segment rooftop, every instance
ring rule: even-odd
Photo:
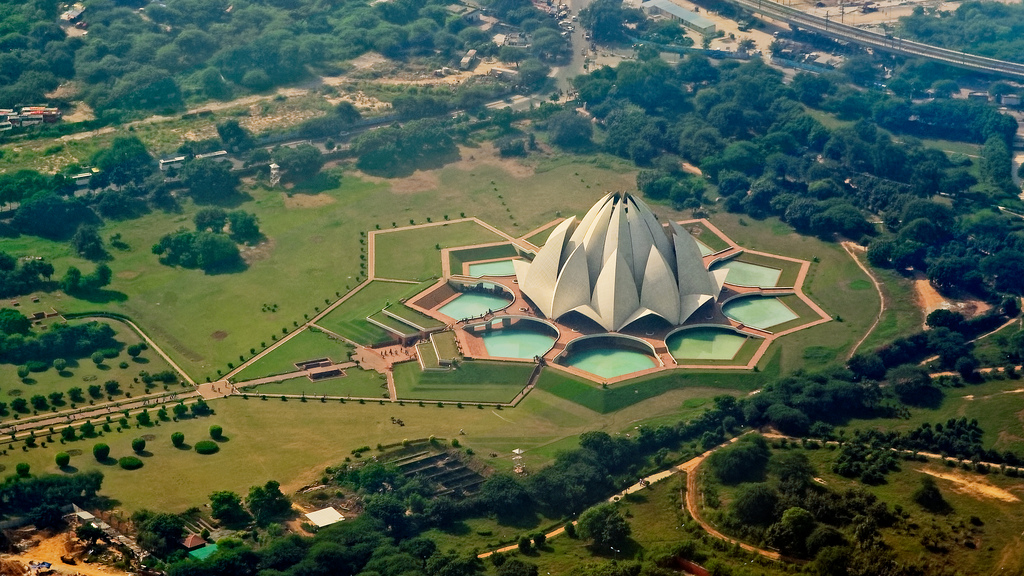
[[[671,15],[681,19],[693,25],[703,28],[716,25],[715,23],[701,15],[685,9],[669,0],[648,0],[642,3],[642,8],[647,9],[651,7],[657,8]]]

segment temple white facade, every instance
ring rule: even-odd
[[[532,262],[514,260],[517,280],[521,290],[547,317],[555,319],[571,311],[576,311],[593,320],[607,330],[616,331],[645,316],[656,315],[674,325],[683,324],[700,306],[719,297],[728,271],[724,269],[711,272],[704,265],[700,248],[690,234],[671,221],[667,230],[640,199],[628,193],[610,193],[597,202],[582,219],[568,218],[556,227]]]

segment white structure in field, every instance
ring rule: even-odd
[[[597,202],[582,219],[570,218],[558,224],[532,262],[514,260],[516,275],[521,290],[548,318],[557,318],[574,310],[593,320],[607,330],[616,331],[643,317],[655,315],[674,325],[682,324],[702,305],[719,297],[727,272],[726,268],[711,272],[705,267],[699,247],[690,234],[671,221],[667,231],[642,201],[627,193],[610,193]]]

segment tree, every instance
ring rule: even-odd
[[[509,474],[496,474],[490,478],[482,485],[480,496],[481,500],[488,509],[496,514],[501,518],[508,518],[523,513],[530,504],[530,496],[521,483]]]
[[[184,434],[180,432],[174,432],[171,435],[172,446],[179,448],[184,444],[185,438]]]
[[[67,366],[67,361],[62,358],[57,358],[53,360],[52,364],[55,370],[59,373],[63,372]],[[75,395],[71,393],[77,389],[79,397],[81,393],[81,388],[73,388],[75,389],[69,390],[69,394],[74,398]]]
[[[197,231],[206,231],[218,233],[223,231],[227,223],[227,214],[223,209],[217,208],[205,208],[198,211],[194,218],[194,223]]]
[[[622,0],[597,0],[579,12],[579,23],[590,31],[597,42],[616,42],[625,40],[627,35],[624,24],[643,21],[644,17],[637,9],[624,9]]]
[[[539,572],[538,565],[524,561],[518,558],[510,558],[496,568],[496,572],[497,576],[537,576]]]
[[[778,495],[767,483],[755,483],[753,484],[742,484],[737,491],[735,499],[730,509],[739,521],[745,524],[768,526],[776,520],[776,508],[779,503]]]
[[[132,521],[139,530],[137,540],[141,546],[159,556],[165,556],[177,548],[185,530],[184,522],[181,517],[175,514],[161,513],[155,513],[145,510],[141,510],[132,515]]]
[[[784,512],[780,521],[769,528],[767,535],[767,542],[787,554],[802,555],[806,548],[806,541],[815,528],[816,524],[813,516],[807,510],[797,507],[791,507]]]
[[[93,448],[93,453],[94,457],[97,461],[102,462],[106,461],[109,457],[110,449],[108,445],[103,443],[96,443]]]
[[[947,513],[951,509],[950,505],[946,502],[934,480],[931,476],[926,475],[922,475],[921,480],[921,485],[916,489],[912,495],[912,500],[923,508],[934,513]]]
[[[631,532],[631,527],[614,504],[606,503],[588,509],[581,515],[577,524],[577,532],[581,538],[592,540],[594,548],[598,550],[620,549],[626,542]]]
[[[103,246],[103,242],[96,227],[91,225],[81,225],[69,242],[78,255],[90,260],[99,260],[107,257],[107,253]]]
[[[70,462],[70,455],[65,452],[60,452],[55,455],[55,462],[58,467],[62,469],[68,466]]]
[[[255,486],[251,488],[245,502],[249,510],[258,524],[262,525],[273,519],[286,513],[290,510],[290,502],[280,490],[280,484],[272,479],[263,486]]]
[[[75,534],[78,539],[84,541],[90,546],[94,544],[100,539],[104,538],[105,533],[98,527],[89,522],[84,522],[75,529]]]
[[[888,380],[894,391],[904,403],[913,404],[919,403],[924,395],[932,389],[932,381],[927,371],[923,367],[910,365],[903,365],[890,370],[888,374]]]
[[[185,163],[180,172],[182,183],[189,188],[193,197],[197,202],[212,203],[222,201],[235,195],[239,181],[238,176],[232,173],[228,163],[207,158],[191,160]]]
[[[31,327],[31,321],[25,316],[16,310],[9,308],[0,309],[0,334],[12,335],[16,334],[27,335]]]
[[[131,443],[133,451],[140,454],[145,451],[146,445],[146,440],[142,438],[134,438]]]
[[[590,145],[593,132],[593,128],[590,121],[571,110],[566,110],[553,115],[548,121],[548,130],[553,144],[567,148],[578,148]]]
[[[148,175],[152,173],[155,166],[155,162],[140,139],[134,136],[115,138],[110,147],[99,151],[92,158],[94,165],[102,171],[104,179],[119,187],[132,182],[140,185]]]
[[[251,135],[242,127],[236,119],[230,119],[217,125],[217,131],[220,138],[226,148],[235,151],[243,151],[252,148],[253,142]]]
[[[227,523],[239,523],[247,521],[250,515],[243,508],[240,496],[234,492],[226,491],[219,491],[210,494],[211,509],[211,513],[214,518]]]
[[[277,147],[272,154],[274,161],[280,166],[281,170],[288,173],[294,180],[308,178],[319,172],[325,161],[319,149],[309,144],[301,144],[294,147]]]
[[[26,463],[18,463],[16,466],[16,472],[17,476],[23,478],[27,478],[30,474],[30,465]]]
[[[68,294],[72,294],[77,292],[80,290],[82,281],[82,272],[76,267],[70,266],[59,283],[61,290]]]
[[[211,438],[215,440],[219,440],[223,438],[223,430],[221,426],[217,425],[212,425],[209,429],[209,433]]]
[[[237,242],[254,244],[260,239],[260,231],[257,218],[254,214],[239,210],[233,211],[228,214],[230,237]]]
[[[523,554],[527,554],[531,551],[532,547],[532,543],[531,539],[527,536],[521,536],[518,541],[518,548],[519,552]]]

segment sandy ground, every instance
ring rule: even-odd
[[[30,562],[49,562],[56,571],[66,574],[81,574],[87,576],[129,576],[129,573],[106,566],[80,563],[73,565],[64,564],[60,559],[62,555],[66,554],[70,537],[70,533],[64,532],[43,540],[36,546],[21,554],[9,556],[27,565]]]
[[[287,208],[314,208],[326,206],[336,202],[335,198],[326,194],[317,194],[313,195],[301,194],[295,194],[290,196],[282,192],[284,206]]]
[[[533,167],[523,164],[519,160],[501,158],[491,142],[485,142],[475,149],[463,146],[459,147],[460,160],[445,166],[468,172],[482,164],[497,166],[515,178],[524,178],[534,175],[535,171]],[[359,178],[380,183],[387,183],[393,192],[400,194],[412,194],[437,189],[440,185],[440,169],[432,170],[417,170],[409,176],[400,178],[386,178],[369,175],[357,170]]]
[[[945,471],[938,471],[926,468],[920,468],[919,471],[934,477],[949,481],[954,484],[952,489],[956,492],[978,498],[992,498],[1011,503],[1020,502],[1019,498],[1010,492],[994,485],[982,477],[972,476],[967,476],[953,470]]]
[[[982,314],[991,308],[991,305],[979,300],[955,300],[946,298],[937,291],[923,273],[916,271],[913,281],[913,285],[917,298],[917,305],[924,311],[926,316],[935,310],[944,309],[959,312],[969,318]]]

